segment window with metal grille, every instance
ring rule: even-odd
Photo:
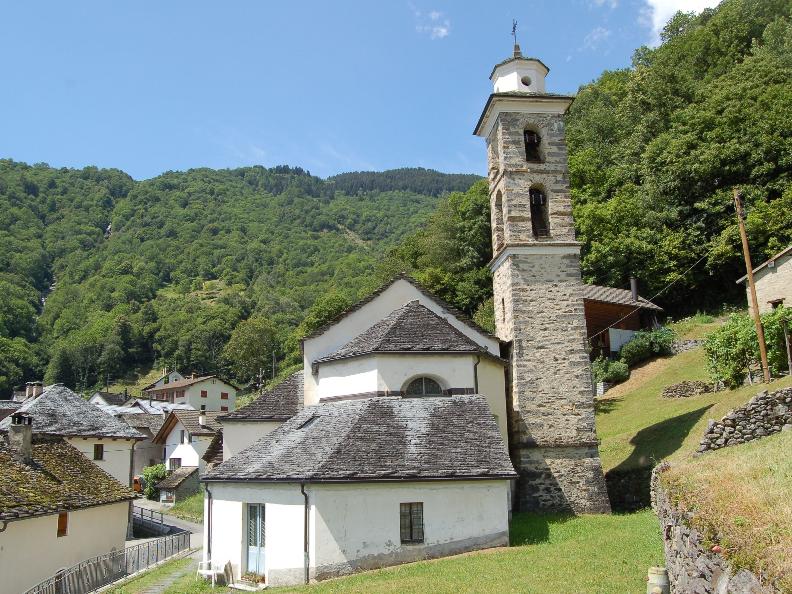
[[[68,533],[68,512],[63,512],[58,514],[57,529],[57,537],[65,537]]]
[[[182,459],[180,458],[172,458],[174,457],[170,458],[170,470],[175,470],[181,467]]]
[[[405,389],[405,395],[412,396],[442,395],[442,389],[438,382],[428,377],[420,377],[411,381]]]
[[[94,444],[93,449],[93,460],[104,460],[104,448],[103,444]]]
[[[524,130],[524,139],[526,159],[529,162],[541,162],[541,155],[540,150],[541,138],[538,133],[530,130]]]
[[[422,502],[400,503],[400,535],[402,543],[424,543],[423,505]]]

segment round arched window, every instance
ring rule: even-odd
[[[405,395],[410,396],[435,396],[442,395],[442,389],[438,382],[428,377],[420,377],[411,381],[405,389]]]

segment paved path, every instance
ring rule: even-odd
[[[156,583],[141,592],[141,594],[161,594],[165,591],[178,580],[185,576],[190,575],[195,576],[199,561],[201,557],[201,551],[199,550],[190,555],[190,562],[186,567],[178,569],[164,576]]]
[[[203,545],[203,525],[181,519],[169,514],[170,507],[161,503],[143,498],[139,498],[132,503],[136,506],[163,513],[163,519],[164,523],[178,527],[191,532],[190,543],[191,548],[201,548]]]

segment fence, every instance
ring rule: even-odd
[[[115,551],[84,561],[51,577],[29,590],[24,594],[86,594],[131,574],[145,569],[176,554],[190,549],[190,532],[180,533],[152,540],[123,550]]]
[[[138,517],[143,520],[146,521],[154,522],[159,524],[163,524],[163,516],[162,512],[152,510],[135,505],[133,505],[133,515]]]

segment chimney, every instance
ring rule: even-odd
[[[26,399],[30,398],[34,398],[40,395],[43,391],[43,383],[39,381],[32,382],[27,382],[25,395]]]
[[[22,413],[11,414],[11,424],[9,428],[9,444],[15,458],[19,461],[25,464],[31,464],[32,460],[32,417]]]
[[[638,282],[636,277],[632,276],[630,278],[630,283],[632,298],[633,301],[636,302],[638,301]]]
[[[206,426],[206,416],[204,411],[201,411],[198,418],[199,425],[202,427]]]

